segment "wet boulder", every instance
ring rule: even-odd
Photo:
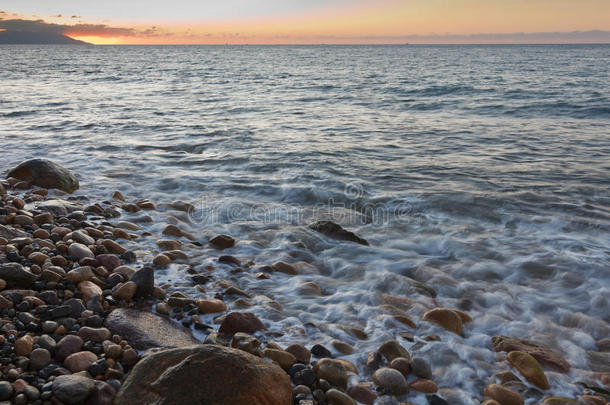
[[[560,355],[535,343],[526,340],[510,337],[498,335],[493,337],[491,343],[494,350],[499,352],[501,351],[505,352],[518,351],[526,353],[530,355],[537,360],[540,364],[552,367],[564,373],[570,372],[570,364]]]
[[[318,221],[309,225],[308,227],[313,230],[323,234],[328,237],[339,240],[348,241],[368,246],[369,242],[352,232],[345,229],[338,224],[331,221]]]
[[[29,182],[30,184],[49,189],[53,188],[62,190],[69,193],[73,192],[79,188],[79,183],[76,177],[67,169],[54,162],[47,159],[32,159],[23,162],[8,172],[8,177],[13,177],[23,181]]]
[[[158,405],[185,404],[214,405],[219,404],[246,405],[290,405],[293,397],[289,377],[281,368],[243,351],[214,345],[198,345],[188,347],[165,350],[145,356],[133,369],[123,384],[115,400],[115,404],[153,403]]]

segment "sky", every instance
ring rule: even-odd
[[[298,44],[341,43],[560,43],[597,42],[610,43],[610,0],[302,0],[170,0],[1,0],[0,5],[0,30],[16,30],[60,33],[78,39],[97,44]]]

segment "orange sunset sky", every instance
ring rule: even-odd
[[[38,0],[3,0],[0,6],[0,29],[18,29],[29,21],[28,30],[55,30],[74,38],[96,44],[218,44],[379,43],[447,43],[588,42],[610,42],[610,0],[341,0],[277,1],[242,0],[206,1],[184,0],[165,1],[145,0],[122,1],[114,0],[101,1],[77,0],[56,1]]]

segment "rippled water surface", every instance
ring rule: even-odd
[[[536,340],[566,356],[574,368],[569,375],[548,372],[554,394],[574,395],[581,391],[573,382],[588,377],[587,350],[596,350],[595,340],[610,336],[610,46],[466,46],[138,47],[0,46],[0,166],[3,170],[27,157],[48,156],[75,170],[81,181],[80,194],[109,197],[116,188],[132,198],[145,197],[159,203],[182,199],[198,206],[192,218],[182,225],[203,242],[218,232],[234,234],[239,243],[227,253],[263,266],[278,260],[300,263],[301,275],[274,274],[270,280],[255,280],[252,270],[232,275],[229,266],[215,264],[219,252],[206,246],[192,251],[196,271],[214,263],[217,278],[224,278],[251,293],[252,310],[265,320],[270,330],[283,333],[278,342],[328,343],[335,337],[354,345],[358,352],[346,357],[361,366],[367,353],[391,336],[432,362],[435,380],[451,403],[476,404],[490,375],[508,368],[503,356],[490,351],[490,336],[501,334]],[[424,311],[437,305],[459,308],[473,316],[463,338],[419,320]],[[370,241],[370,247],[326,239],[303,226],[312,220],[331,217]],[[404,309],[418,325],[415,331],[393,320],[384,304],[395,303],[391,295],[413,299]],[[198,293],[187,280],[183,264],[158,275],[191,295]],[[177,213],[159,211],[150,230],[157,234]],[[314,280],[322,289],[322,297],[308,295],[299,284]],[[362,341],[341,328],[341,324],[363,329],[369,337]],[[442,341],[423,345],[419,339],[434,332]],[[398,332],[415,333],[415,344],[401,338]],[[431,286],[433,293],[412,280]]]

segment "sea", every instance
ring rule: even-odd
[[[48,157],[75,172],[82,186],[73,198],[99,197],[109,199],[117,189],[129,199],[147,198],[159,206],[145,228],[155,236],[134,241],[142,263],[151,258],[163,226],[173,222],[194,235],[201,246],[189,246],[190,260],[156,272],[156,278],[192,296],[212,296],[220,288],[211,283],[202,293],[189,282],[189,271],[208,271],[248,292],[248,310],[263,319],[274,341],[283,346],[294,343],[331,345],[332,338],[348,342],[356,351],[349,355],[334,354],[357,364],[363,381],[368,379],[364,366],[367,354],[389,339],[396,339],[415,356],[429,360],[440,395],[452,404],[478,404],[494,373],[511,369],[503,354],[492,351],[491,336],[506,335],[534,341],[565,356],[573,367],[568,375],[546,370],[552,388],[543,394],[575,396],[583,391],[578,381],[596,382],[589,359],[598,339],[610,338],[610,45],[180,46],[0,46],[0,172],[30,157]],[[420,318],[426,310],[437,306],[461,309],[473,317],[460,337]],[[306,227],[316,220],[331,220],[369,241],[369,246],[328,238]],[[253,274],[278,260],[297,264],[299,275],[273,273],[270,279],[259,279]],[[221,252],[206,244],[209,238],[223,232],[237,239],[236,247]],[[394,320],[387,304],[400,306],[417,325],[416,330]],[[216,261],[221,254],[231,254],[247,264],[243,273]],[[187,215],[164,207],[179,199],[195,206]],[[531,388],[526,404],[537,403],[542,394]],[[424,394],[409,396],[412,403],[427,404]],[[245,310],[237,305],[227,298],[230,309]]]

